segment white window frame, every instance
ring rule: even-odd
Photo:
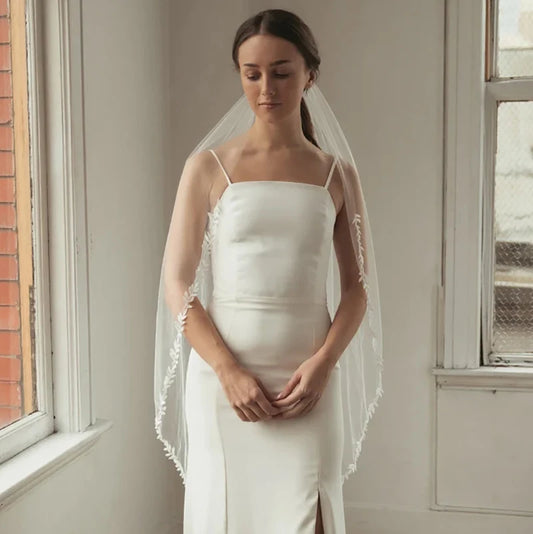
[[[89,337],[88,260],[84,144],[81,0],[26,0],[26,29],[28,68],[28,97],[30,110],[31,174],[33,194],[34,246],[36,322],[35,326],[36,376],[39,410],[0,430],[0,509],[50,473],[78,456],[94,443],[101,434],[113,425],[110,421],[96,420],[93,404]],[[11,9],[23,8],[23,2],[11,3]]]
[[[484,256],[483,269],[483,278],[486,282],[482,285],[482,353],[484,365],[531,366],[533,362],[532,354],[490,354],[491,342],[490,333],[492,329],[494,298],[494,279],[492,266],[494,262],[493,237],[493,187],[486,187],[483,217],[485,230],[483,244]],[[493,178],[495,171],[495,162],[492,155],[496,153],[497,145],[498,102],[533,101],[533,77],[521,77],[516,79],[501,79],[495,78],[485,81],[485,130],[486,134],[485,147],[487,156],[485,160],[485,176]],[[495,43],[492,47],[492,56],[488,64],[490,69],[497,64],[498,27],[496,25],[487,38]],[[498,13],[500,0],[491,0],[493,13]]]
[[[508,388],[521,387],[533,388],[533,367],[498,367],[490,363],[486,354],[481,359],[481,321],[487,319],[482,312],[482,301],[483,259],[482,226],[488,220],[482,209],[487,205],[484,187],[485,176],[491,175],[495,126],[494,113],[497,98],[519,99],[524,93],[525,84],[485,81],[486,22],[488,15],[485,0],[446,0],[445,59],[444,202],[444,223],[442,280],[438,290],[437,364],[432,370],[438,385],[484,387],[496,385]]]

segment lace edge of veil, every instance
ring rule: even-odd
[[[185,304],[173,323],[176,333],[173,345],[169,350],[170,362],[166,372],[162,390],[159,395],[154,424],[157,438],[163,443],[166,458],[171,458],[185,486],[186,472],[185,467],[180,460],[175,448],[162,434],[162,420],[166,412],[167,390],[176,378],[176,370],[180,357],[186,319],[193,300],[200,295],[200,289],[208,269],[208,258],[211,252],[215,229],[218,223],[219,205],[217,204],[213,210],[208,213],[208,224],[204,236],[200,261],[196,271],[194,280],[184,293]]]
[[[358,458],[362,449],[362,444],[366,436],[369,423],[375,411],[384,392],[382,384],[383,364],[383,353],[378,351],[377,342],[377,337],[374,327],[374,319],[375,315],[373,301],[369,292],[369,286],[364,268],[364,250],[361,239],[361,229],[360,227],[361,215],[356,213],[352,221],[356,231],[357,243],[356,258],[360,272],[359,279],[363,286],[367,299],[368,322],[371,335],[371,344],[374,356],[376,358],[378,369],[377,379],[377,384],[372,401],[367,408],[360,438],[356,442],[352,441],[353,452],[353,462],[347,466],[343,473],[342,478],[343,483],[356,471]]]

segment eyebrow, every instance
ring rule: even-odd
[[[291,62],[291,60],[287,59],[281,59],[270,63],[270,66]],[[243,66],[258,67],[259,65],[252,63],[244,63]]]

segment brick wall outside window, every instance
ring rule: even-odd
[[[34,359],[32,354],[30,300],[31,290],[33,286],[32,276],[31,218],[29,176],[28,115],[26,83],[27,79],[24,28],[24,21],[15,21],[10,16],[9,0],[0,0],[0,429],[34,411]],[[15,50],[14,43],[19,47],[22,42],[25,49]],[[16,31],[17,39],[12,39]],[[25,0],[10,0],[16,2]]]

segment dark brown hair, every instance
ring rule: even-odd
[[[315,40],[309,27],[294,13],[281,9],[269,9],[260,12],[244,21],[239,27],[235,36],[232,49],[232,57],[236,70],[239,71],[238,51],[241,44],[249,38],[255,35],[271,35],[282,38],[294,44],[302,55],[308,68],[315,72],[315,81],[319,73],[320,58]],[[314,130],[307,105],[302,97],[300,109],[303,133],[310,142],[319,147],[314,135]]]

